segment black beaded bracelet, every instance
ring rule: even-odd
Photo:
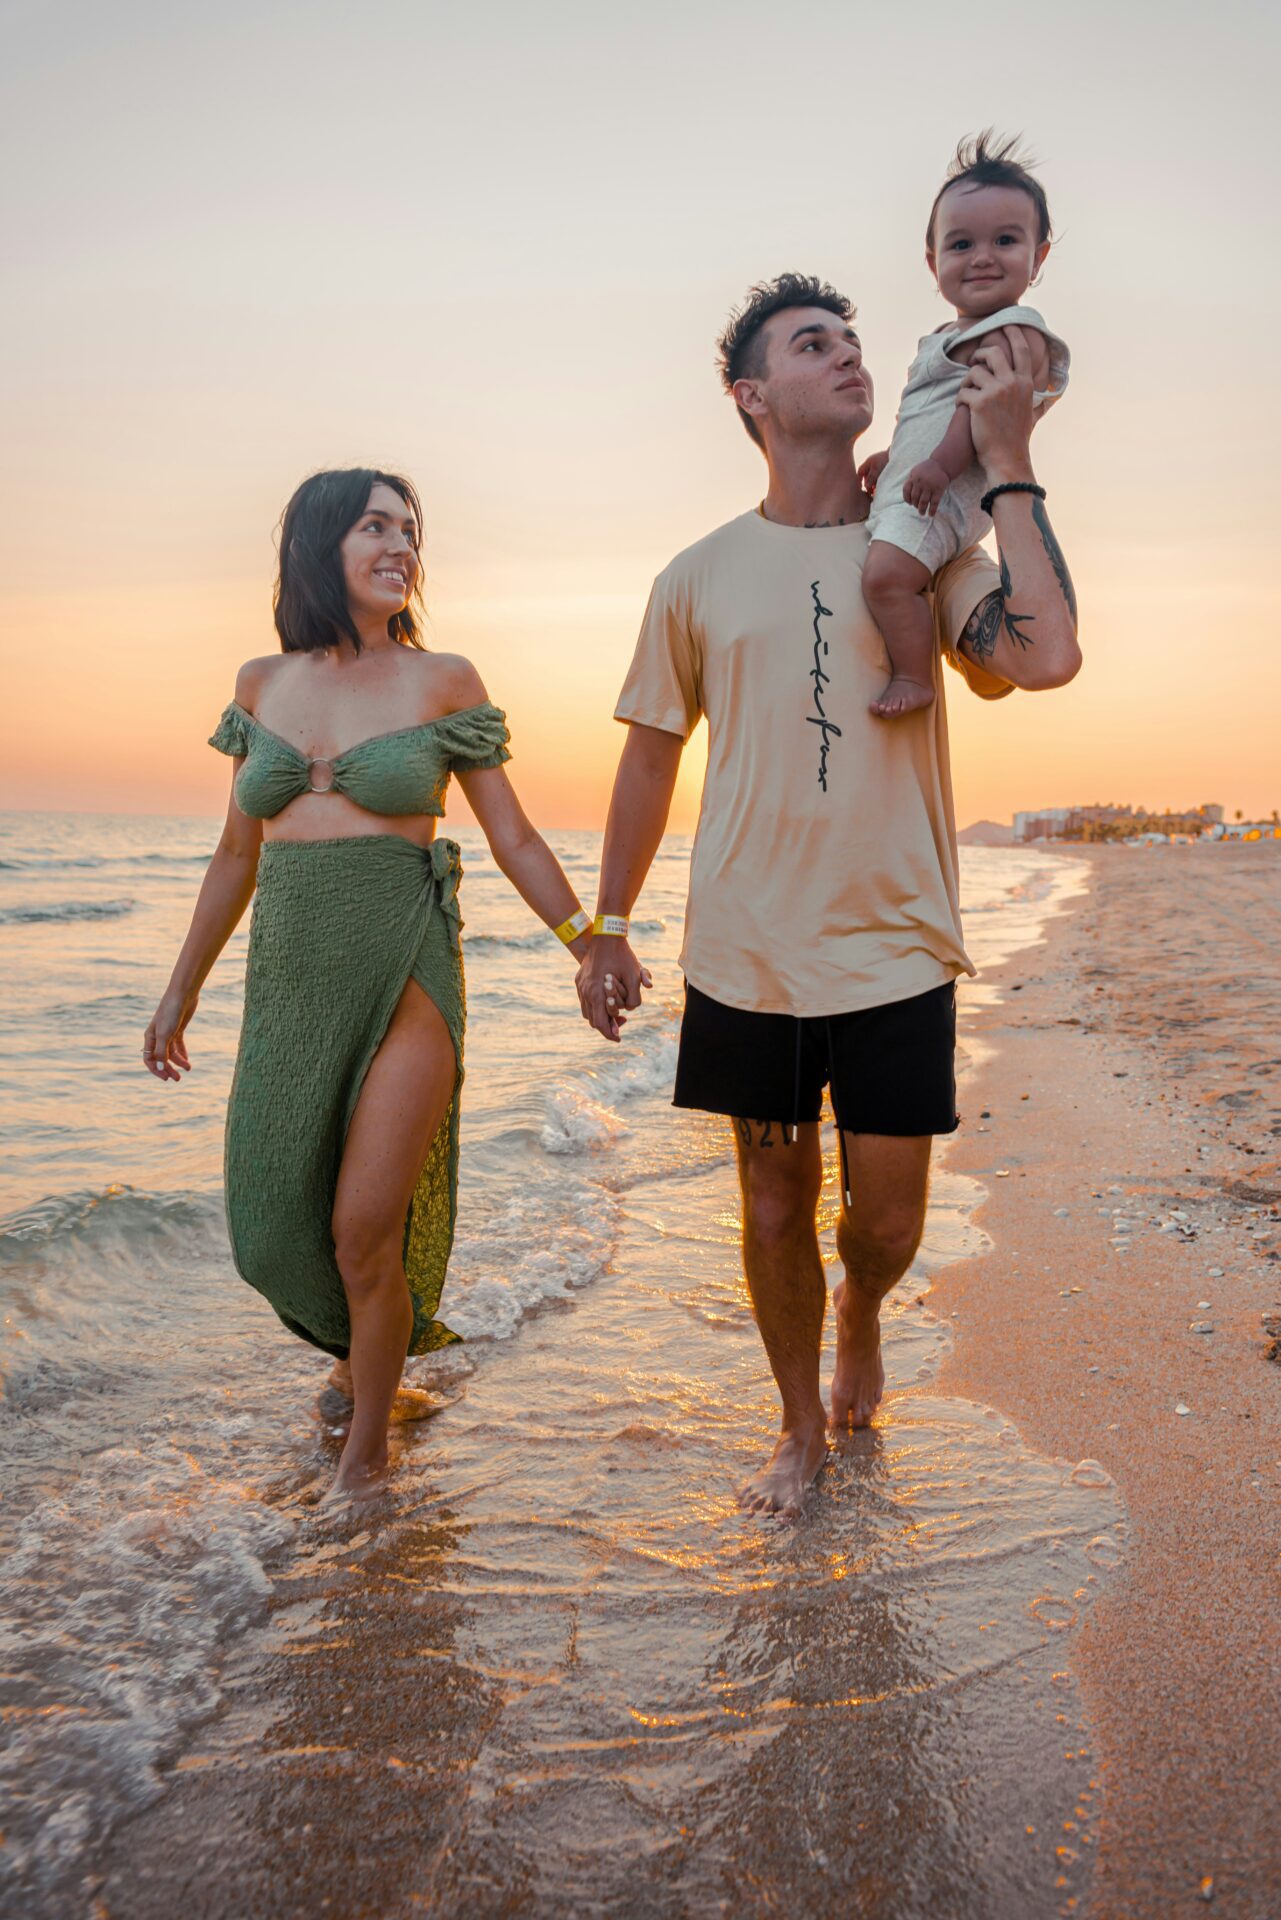
[[[1038,484],[1029,482],[1012,482],[999,484],[986,491],[980,502],[980,512],[990,516],[993,501],[1002,494],[1015,493],[1028,493],[1043,501],[1046,497],[1046,489]]]

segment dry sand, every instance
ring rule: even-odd
[[[943,1275],[933,1303],[956,1315],[957,1343],[939,1385],[999,1405],[1037,1448],[1066,1458],[1097,1457],[1119,1482],[1132,1527],[1126,1568],[1088,1615],[1069,1655],[1092,1723],[1101,1800],[1090,1911],[1105,1920],[1206,1912],[1270,1920],[1281,1914],[1281,1636],[1277,1635],[1281,1533],[1281,1367],[1269,1353],[1268,1318],[1281,1314],[1281,846],[1089,849],[1091,891],[1048,927],[1048,941],[992,977],[1002,997],[969,1017],[977,1065],[965,1088],[966,1127],[949,1159],[991,1187],[980,1217],[994,1250]]]

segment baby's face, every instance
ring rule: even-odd
[[[960,182],[943,193],[936,215],[933,250],[926,257],[944,296],[960,315],[977,319],[1019,302],[1047,253],[1050,243],[1038,241],[1037,209],[1030,195],[1017,187],[989,186],[972,187]]]

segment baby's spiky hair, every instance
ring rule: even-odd
[[[1019,149],[1021,136],[997,138],[990,127],[973,138],[961,140],[931,209],[927,229],[927,249],[933,254],[935,228],[939,206],[945,192],[960,183],[976,188],[990,185],[1016,188],[1028,194],[1033,202],[1038,220],[1038,244],[1048,241],[1053,233],[1045,191],[1029,169],[1035,161],[1032,155],[1020,156]]]

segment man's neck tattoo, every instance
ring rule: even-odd
[[[811,586],[814,613],[813,622],[814,641],[813,652],[813,664],[809,676],[813,682],[813,704],[816,711],[806,716],[808,723],[817,725],[821,731],[818,779],[822,791],[827,792],[827,765],[830,737],[841,737],[842,729],[827,718],[823,701],[823,689],[830,684],[830,677],[824,670],[823,661],[828,655],[828,642],[822,635],[819,623],[822,618],[832,617],[831,611],[822,604],[819,589],[820,583],[816,580]]]

